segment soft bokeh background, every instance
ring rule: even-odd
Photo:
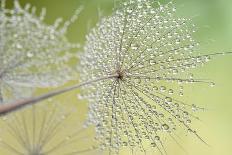
[[[213,80],[216,84],[216,86],[212,88],[207,85],[196,86],[186,90],[187,92],[184,100],[191,104],[197,104],[207,108],[208,110],[200,114],[200,116],[203,121],[194,125],[198,130],[199,133],[211,146],[206,146],[193,136],[186,136],[186,133],[180,133],[181,143],[187,151],[189,155],[231,155],[232,137],[232,59],[232,55],[226,55],[215,58],[204,67],[196,70],[197,76]],[[178,8],[178,13],[190,17],[194,17],[193,21],[198,26],[198,31],[195,35],[196,40],[200,41],[201,45],[200,53],[209,53],[227,51],[232,51],[232,0],[173,0]],[[83,45],[85,40],[85,36],[88,32],[96,23],[99,19],[99,14],[108,15],[112,12],[113,4],[113,0],[19,0],[22,5],[29,3],[36,6],[39,11],[43,7],[47,7],[47,19],[44,21],[51,25],[57,17],[63,17],[65,20],[72,16],[76,9],[82,5],[84,6],[84,9],[80,15],[79,20],[70,26],[68,34],[68,37],[71,42],[78,42]],[[87,103],[81,102],[77,100],[76,95],[79,91],[75,91],[70,93],[62,95],[57,98],[62,104],[73,105],[80,112],[75,116],[83,119],[86,117],[87,111]],[[168,154],[173,155],[178,155],[187,154],[174,143],[168,140],[165,144]],[[119,154],[124,155],[130,154],[125,150]],[[89,153],[93,155],[97,153]],[[135,153],[139,155],[142,153]],[[0,154],[5,154],[0,152]]]

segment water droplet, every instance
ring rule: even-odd
[[[155,142],[152,142],[151,145],[152,147],[156,147],[157,146]]]
[[[167,131],[169,128],[170,127],[166,124],[163,124],[162,127],[163,130]]]
[[[171,89],[169,89],[168,93],[171,95],[175,92]]]
[[[170,97],[166,97],[165,100],[165,102],[170,103],[172,102],[172,98]]]
[[[210,85],[212,87],[214,87],[216,84],[213,82],[211,82]]]
[[[165,92],[166,91],[166,87],[165,86],[161,86],[160,89],[161,92]]]
[[[127,142],[123,142],[123,146],[127,146],[129,144]]]
[[[182,96],[185,94],[182,92],[180,92],[179,95]]]
[[[191,120],[189,119],[185,122],[188,124],[192,123],[191,122]]]
[[[160,137],[159,136],[155,136],[155,140],[158,141],[160,140]]]

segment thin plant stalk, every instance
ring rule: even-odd
[[[48,93],[44,94],[40,96],[30,98],[21,100],[14,101],[13,103],[5,104],[0,106],[0,116],[2,116],[14,111],[19,110],[19,109],[29,105],[35,104],[39,102],[55,96],[66,93],[79,88],[86,85],[92,84],[92,83],[107,79],[114,78],[118,77],[118,75],[109,75],[104,77],[98,78],[85,82],[69,87],[59,90],[52,91]]]

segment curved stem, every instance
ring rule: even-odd
[[[101,81],[106,79],[115,78],[119,76],[117,75],[110,75],[108,76],[99,78],[82,83],[69,87],[60,90],[56,90],[40,96],[36,97],[34,97],[22,100],[19,100],[12,103],[8,103],[0,106],[0,116],[5,115],[9,113],[17,110],[26,106],[38,103],[39,102],[52,97],[68,92],[79,88],[83,86],[91,84],[95,82]]]

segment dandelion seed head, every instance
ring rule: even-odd
[[[79,8],[74,16],[68,21],[61,25],[61,19],[59,19],[52,25],[45,24],[44,19],[47,11],[43,8],[39,15],[36,15],[37,12],[35,7],[31,7],[30,4],[26,4],[25,7],[20,6],[18,0],[14,0],[14,4],[13,8],[6,7],[6,0],[0,0],[1,4],[0,9],[0,82],[0,101],[8,102],[9,99],[23,97],[28,97],[27,93],[24,94],[24,89],[29,88],[58,86],[63,84],[72,78],[72,72],[68,64],[68,60],[72,57],[71,50],[80,46],[78,45],[69,43],[65,36],[68,26],[75,21],[80,10]],[[26,92],[32,92],[30,90]]]
[[[102,19],[92,31],[87,36],[84,51],[80,56],[80,71],[81,81],[86,81],[86,79],[93,79],[115,75],[114,77],[97,82],[82,89],[81,96],[89,101],[89,116],[88,123],[96,125],[97,138],[103,149],[108,149],[117,154],[120,148],[124,146],[134,149],[139,148],[142,152],[146,151],[145,145],[149,143],[151,147],[156,147],[160,154],[167,154],[163,142],[166,136],[170,136],[176,142],[175,132],[180,129],[188,130],[199,139],[204,142],[203,140],[191,126],[193,120],[200,120],[193,112],[202,110],[200,107],[186,103],[181,99],[185,95],[184,88],[185,85],[206,84],[212,83],[202,79],[196,79],[192,71],[197,68],[201,67],[210,60],[210,55],[204,55],[194,52],[199,45],[192,36],[195,31],[195,26],[190,19],[176,16],[176,9],[173,3],[161,4],[151,0],[131,0],[126,2],[109,17]]]
[[[51,105],[34,105],[25,109],[16,112],[9,115],[4,119],[0,120],[1,129],[5,129],[1,133],[0,150],[8,155],[8,154],[13,155],[23,154],[24,155],[50,155],[79,154],[83,155],[92,154],[93,152],[97,153],[97,149],[93,143],[93,137],[90,133],[90,129],[82,127],[82,119],[72,117],[74,111],[64,106],[59,103],[53,103],[56,101],[46,101],[46,103]],[[73,119],[74,121],[79,123],[72,123]]]

